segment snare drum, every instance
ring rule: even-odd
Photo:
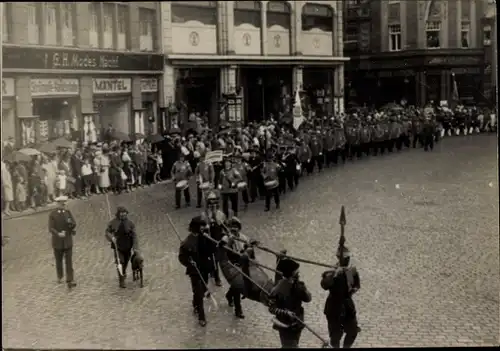
[[[237,189],[239,190],[243,190],[247,188],[247,183],[245,182],[239,182],[237,185]]]
[[[297,164],[296,167],[296,169],[297,173],[301,173],[301,164]]]
[[[187,180],[182,180],[178,182],[177,181],[176,188],[178,190],[184,190],[188,188],[189,184]]]
[[[201,191],[202,190],[206,190],[210,189],[211,185],[210,182],[203,182],[205,183],[201,183],[199,187]]]
[[[278,180],[269,180],[271,181],[266,181],[264,184],[267,189],[272,189],[277,187],[279,183],[278,184]]]

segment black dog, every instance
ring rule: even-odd
[[[133,275],[133,281],[135,281],[139,280],[140,282],[140,287],[143,288],[143,274],[144,260],[141,255],[140,255],[135,252],[134,253],[131,259],[131,263]]]

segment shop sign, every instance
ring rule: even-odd
[[[40,96],[44,96],[75,95],[79,95],[79,80],[75,78],[76,79],[70,79],[66,78],[60,79],[47,79],[31,79],[30,84],[31,96],[35,97]]]
[[[11,97],[15,96],[15,82],[14,78],[2,78],[2,97]]]
[[[142,78],[141,81],[141,91],[142,93],[157,92],[158,90],[158,80],[155,78]]]
[[[131,78],[93,78],[93,94],[112,94],[131,93]]]
[[[432,57],[427,60],[426,65],[450,65],[454,66],[467,65],[477,65],[481,63],[481,58],[472,56],[440,56],[436,57]]]
[[[54,70],[90,70],[133,71],[163,71],[163,56],[156,54],[122,53],[117,53],[97,51],[80,51],[65,49],[29,48],[23,47],[2,47],[3,69],[10,69]]]

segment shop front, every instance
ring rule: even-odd
[[[2,140],[4,144],[8,141],[11,143],[16,140],[16,120],[15,116],[16,114],[15,109],[16,105],[15,100],[15,78],[2,77],[2,101],[1,99],[2,108],[1,113],[2,111]]]
[[[2,85],[15,99],[3,94],[2,105],[2,120],[8,120],[9,113],[15,115],[15,136],[20,140],[19,145],[36,144],[63,136],[68,136],[88,142],[94,142],[102,139],[101,130],[111,125],[118,131],[128,134],[137,132],[149,134],[148,120],[155,120],[158,109],[163,108],[165,104],[159,95],[159,82],[162,78],[163,64],[163,56],[149,53],[123,53],[37,47],[24,47],[4,45],[2,54],[3,62],[2,70],[7,79]],[[4,125],[2,136],[13,133],[6,130]],[[136,112],[140,112],[139,117],[135,118]]]

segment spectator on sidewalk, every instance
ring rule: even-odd
[[[85,158],[82,165],[81,170],[81,174],[83,186],[83,195],[88,198],[91,194],[91,189],[93,177],[93,171],[89,158]]]
[[[4,215],[10,215],[12,210],[11,206],[14,199],[13,185],[12,178],[9,165],[2,160],[1,163],[1,173],[2,189],[2,193],[4,205],[3,211]]]
[[[45,171],[46,183],[45,185],[46,189],[46,202],[51,204],[54,200],[56,175],[57,171],[57,162],[55,159],[55,154],[51,155],[42,155],[42,167]]]

